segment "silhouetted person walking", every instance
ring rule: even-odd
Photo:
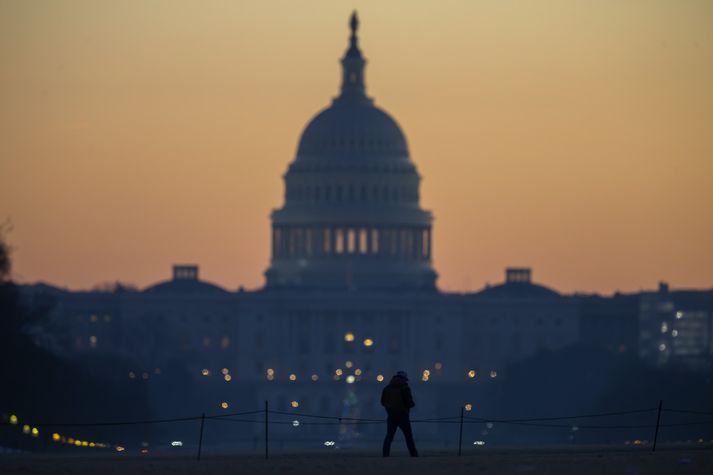
[[[388,458],[393,439],[397,429],[400,428],[404,435],[409,452],[412,457],[417,457],[418,453],[415,446],[409,416],[410,409],[415,406],[411,391],[408,385],[408,379],[406,371],[398,371],[392,378],[388,385],[382,390],[381,403],[385,408],[387,412],[387,432],[383,444],[383,456]]]

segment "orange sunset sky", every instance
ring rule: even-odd
[[[260,287],[269,258],[269,212],[282,204],[282,175],[294,155],[299,135],[309,119],[336,95],[340,81],[339,59],[347,46],[349,13],[356,7],[361,18],[360,43],[367,60],[367,93],[396,118],[407,135],[412,157],[422,175],[422,205],[434,212],[434,254],[440,289],[456,291],[473,290],[502,280],[506,265],[532,266],[535,280],[561,291],[635,291],[665,280],[675,287],[713,287],[713,1],[616,0],[322,1],[1,1],[0,10],[0,221],[10,219],[13,229],[6,237],[14,248],[14,277],[21,282],[43,281],[76,289],[115,279],[143,286],[169,277],[171,263],[199,263],[202,277],[231,289]]]

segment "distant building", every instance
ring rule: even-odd
[[[639,352],[641,358],[657,366],[677,365],[697,369],[709,368],[713,359],[713,292],[691,291],[671,291],[666,283],[661,283],[657,292],[648,292],[641,295],[639,318],[640,331]]]

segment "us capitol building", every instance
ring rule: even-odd
[[[398,123],[367,95],[365,77],[366,61],[359,46],[358,19],[353,14],[348,46],[341,60],[342,76],[340,94],[308,123],[285,175],[285,204],[272,212],[272,251],[264,288],[256,291],[228,290],[200,279],[197,265],[175,265],[172,278],[141,290],[124,289],[71,291],[40,284],[25,287],[27,294],[51,294],[56,302],[52,323],[42,333],[46,344],[60,354],[79,356],[112,355],[126,359],[125,384],[144,384],[155,399],[158,413],[168,416],[185,413],[187,405],[197,412],[261,408],[266,399],[273,408],[336,415],[382,416],[378,400],[381,385],[398,369],[407,369],[418,400],[417,413],[430,417],[471,402],[484,385],[496,385],[507,376],[507,366],[544,350],[552,351],[590,340],[613,351],[634,351],[660,365],[677,356],[677,341],[657,330],[664,320],[686,332],[674,315],[687,310],[667,292],[605,298],[564,295],[534,282],[529,268],[508,268],[503,283],[468,294],[447,294],[436,289],[437,274],[432,265],[433,215],[420,206],[419,189],[421,178],[410,156],[407,140]],[[167,394],[162,379],[184,377],[182,395]],[[712,344],[702,340],[699,358],[710,359]],[[644,337],[639,321],[652,328],[653,337]],[[704,309],[697,318],[711,319],[711,312]],[[670,300],[670,308],[660,305],[659,299]]]

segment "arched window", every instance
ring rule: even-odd
[[[335,237],[334,250],[335,254],[342,254],[344,251],[345,237],[344,228],[336,228],[334,232],[335,232]]]
[[[368,251],[368,236],[367,229],[362,227],[359,231],[359,252],[362,254],[366,254]]]
[[[347,232],[347,249],[348,253],[353,254],[356,250],[356,232],[353,228],[349,228]]]
[[[332,231],[329,227],[325,227],[323,231],[323,251],[325,255],[330,255],[332,251]]]

